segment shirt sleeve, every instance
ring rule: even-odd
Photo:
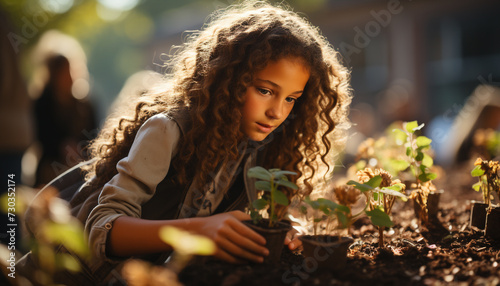
[[[117,163],[117,174],[104,186],[98,199],[98,205],[90,212],[84,228],[89,235],[89,245],[94,256],[99,259],[110,260],[106,253],[106,242],[114,220],[121,216],[140,217],[142,205],[152,198],[156,190],[157,185],[164,179],[167,174],[178,143],[180,138],[180,129],[176,123],[165,115],[159,114],[148,119],[140,128],[137,133],[128,155]]]

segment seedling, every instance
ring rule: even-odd
[[[473,189],[480,192],[481,190],[484,202],[488,205],[488,208],[491,208],[492,198],[493,191],[500,197],[500,179],[498,175],[498,171],[500,166],[498,161],[482,160],[481,158],[477,158],[474,164],[475,166],[471,173],[472,177],[478,177],[479,181],[473,185]]]
[[[269,215],[269,222],[268,227],[270,228],[274,226],[276,222],[281,221],[285,213],[284,211],[278,212],[277,209],[278,205],[286,207],[290,204],[286,194],[279,189],[279,187],[284,187],[297,190],[298,186],[294,183],[288,180],[287,175],[297,175],[297,173],[289,171],[285,171],[278,169],[270,169],[268,170],[259,166],[249,169],[247,176],[250,178],[254,178],[258,179],[255,183],[256,189],[264,192],[262,196],[254,201],[252,203],[253,210],[251,212],[251,216],[254,224],[256,224],[263,219],[259,211],[263,210],[267,208]]]
[[[357,172],[360,183],[352,180],[346,184],[352,185],[363,193],[366,197],[366,208],[365,212],[370,219],[373,225],[377,226],[379,230],[379,247],[384,247],[384,235],[383,231],[385,227],[392,227],[393,223],[390,218],[390,216],[396,197],[406,202],[407,198],[403,193],[406,186],[398,180],[392,181],[392,176],[387,172],[381,169],[376,169],[374,173],[370,168],[366,168],[365,170]]]
[[[433,165],[433,158],[426,152],[431,149],[430,145],[432,140],[425,136],[417,136],[415,133],[423,128],[424,124],[419,125],[417,121],[413,121],[411,122],[405,122],[403,125],[404,129],[394,129],[393,131],[399,139],[405,142],[404,146],[406,147],[406,156],[407,156],[411,173],[415,179],[415,187],[410,194],[410,198],[415,200],[415,201],[420,207],[420,212],[419,216],[425,225],[427,224],[429,219],[427,203],[429,192],[436,189],[432,183],[432,182],[437,176],[436,174],[430,171],[430,169]]]
[[[338,221],[337,228],[342,229],[347,228],[350,224],[351,213],[349,208],[346,206],[340,205],[330,200],[323,198],[319,198],[315,200],[311,200],[308,195],[303,202],[308,205],[313,209],[313,213],[312,217],[313,223],[313,235],[318,235],[319,233],[318,229],[319,229],[321,223],[324,222],[324,232],[328,234],[334,230],[332,226],[334,221]],[[307,216],[308,214],[307,207],[303,205],[301,208],[301,213]]]

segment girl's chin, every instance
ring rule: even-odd
[[[269,134],[254,134],[250,135],[246,135],[247,139],[258,142],[264,141],[267,137],[268,139]]]

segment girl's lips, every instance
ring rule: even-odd
[[[259,123],[257,121],[257,125],[259,129],[263,132],[268,133],[272,131],[273,126],[265,124]]]

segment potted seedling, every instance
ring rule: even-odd
[[[485,229],[486,235],[498,238],[500,237],[500,231],[497,226],[500,225],[500,208],[496,205],[492,204],[493,194],[500,196],[500,179],[498,175],[499,165],[498,161],[484,160],[478,158],[475,162],[475,167],[471,172],[472,177],[478,177],[479,181],[472,186],[474,190],[482,192],[483,202],[473,202],[471,214],[471,226],[474,226],[480,229]]]
[[[287,195],[279,188],[288,188],[294,190],[298,189],[297,185],[287,179],[287,175],[298,175],[295,172],[273,169],[268,170],[259,166],[249,169],[247,176],[250,178],[256,178],[255,188],[263,192],[261,197],[252,202],[251,209],[252,221],[243,221],[266,239],[266,247],[269,251],[269,255],[264,258],[264,263],[275,263],[279,261],[287,232],[291,229],[291,224],[283,220],[289,201]],[[262,211],[267,211],[268,215],[268,219],[262,218]]]
[[[432,150],[430,145],[432,140],[425,136],[417,136],[416,132],[423,128],[424,124],[419,125],[417,121],[403,123],[403,129],[395,129],[393,130],[396,135],[404,144],[409,165],[410,175],[414,178],[410,184],[412,189],[410,197],[414,202],[414,208],[416,215],[421,221],[423,225],[428,226],[430,222],[434,223],[437,222],[437,217],[439,201],[441,195],[443,191],[436,188],[432,182],[438,176],[430,170],[433,165],[433,158],[427,153]]]
[[[338,204],[330,200],[323,198],[312,200],[308,197],[303,201],[312,211],[313,231],[313,235],[304,235],[299,237],[303,244],[303,255],[307,261],[314,260],[317,264],[319,268],[338,271],[344,269],[347,259],[347,251],[349,246],[353,241],[352,237],[346,236],[342,236],[339,232],[343,229],[349,230],[349,228],[352,224],[363,212],[353,215],[351,210],[353,205],[359,198],[360,191],[350,186],[339,186],[334,189],[337,199],[345,205]],[[308,213],[307,206],[301,206],[301,212],[307,217]],[[338,235],[332,235],[334,231],[338,231]]]
[[[398,180],[392,180],[392,176],[386,171],[382,169],[375,169],[375,171],[369,168],[357,172],[359,182],[351,180],[346,184],[352,185],[363,193],[366,198],[366,208],[365,212],[370,219],[373,225],[377,226],[379,231],[379,247],[384,248],[384,229],[393,225],[390,216],[396,197],[406,202],[407,198],[404,193],[405,185]]]

